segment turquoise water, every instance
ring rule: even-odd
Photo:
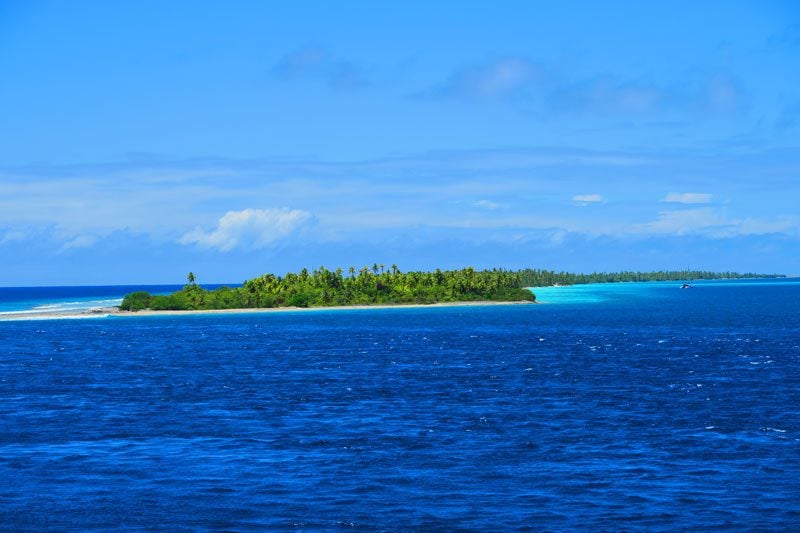
[[[646,300],[650,302],[660,301],[681,302],[680,298],[694,300],[693,296],[697,297],[696,293],[706,294],[710,291],[721,289],[733,290],[754,287],[794,287],[800,284],[800,278],[782,278],[773,280],[767,279],[708,280],[692,281],[690,289],[681,289],[682,282],[673,281],[659,282],[613,283],[602,283],[566,286],[536,287],[529,288],[535,293],[538,303],[548,304],[571,305],[606,303],[612,302],[633,304]]]
[[[800,520],[800,283],[780,281],[702,282],[685,291],[670,283],[583,286],[537,290],[543,305],[356,310],[289,313],[98,318],[93,320],[0,321],[0,529],[15,531],[62,530],[336,530],[617,530],[632,531],[697,530],[798,531]],[[15,298],[0,288],[0,301]]]

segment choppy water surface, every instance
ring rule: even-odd
[[[714,283],[680,291],[675,284],[641,284],[595,288],[605,296],[550,305],[103,319],[87,320],[0,322],[0,527],[11,530],[141,528],[170,529],[333,529],[343,527],[375,529],[541,529],[644,530],[713,528],[792,530],[800,523],[800,284],[786,282]]]

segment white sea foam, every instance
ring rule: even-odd
[[[121,302],[121,298],[95,298],[88,299],[73,299],[62,301],[51,301],[47,302],[37,301],[19,302],[15,307],[6,307],[0,314],[0,321],[39,320],[51,320],[97,318],[108,317],[107,313],[99,312],[104,308],[118,306]]]
[[[0,316],[7,315],[32,314],[35,314],[43,312],[40,310],[30,309],[26,309],[24,310],[2,311],[0,311]]]
[[[52,301],[45,303],[40,303],[35,301],[25,302],[21,302],[13,307],[7,307],[2,311],[0,311],[0,317],[12,315],[34,315],[56,313],[64,313],[84,311],[88,311],[101,308],[114,307],[120,305],[122,298],[106,298],[98,299],[94,299],[59,301]]]
[[[102,299],[82,300],[72,301],[54,302],[38,305],[32,308],[33,311],[46,311],[48,312],[59,311],[80,310],[96,308],[117,306],[122,302],[122,298],[110,298],[106,299]]]
[[[49,315],[33,313],[25,316],[0,317],[0,321],[10,322],[13,321],[46,320],[65,320],[108,318],[110,315],[106,313],[81,314],[69,315],[65,314],[55,315]],[[13,313],[19,315],[23,313]]]

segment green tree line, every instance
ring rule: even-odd
[[[242,287],[223,287],[213,290],[207,290],[197,285],[193,272],[186,277],[188,282],[180,291],[167,295],[152,295],[146,292],[137,292],[126,295],[119,309],[133,311],[146,309],[157,310],[201,310],[293,307],[314,307],[389,304],[430,304],[440,302],[491,301],[535,301],[535,295],[525,287],[614,282],[689,280],[731,278],[780,277],[776,275],[743,274],[732,272],[687,271],[627,272],[579,274],[536,269],[513,271],[498,269],[476,271],[472,269],[401,272],[395,264],[387,269],[383,265],[376,264],[357,270],[351,266],[346,273],[340,268],[333,271],[321,267],[310,272],[306,269],[281,276],[266,274],[244,282]]]
[[[478,271],[471,268],[456,270],[425,272],[418,271],[402,272],[393,264],[388,270],[382,265],[374,264],[372,268],[364,267],[358,270],[351,266],[346,274],[341,268],[334,271],[321,267],[310,272],[304,269],[297,273],[289,273],[282,277],[271,274],[266,274],[247,281],[238,288],[224,287],[209,291],[196,284],[192,272],[188,277],[189,282],[181,290],[169,295],[152,295],[146,292],[135,292],[124,297],[120,309],[132,311],[145,309],[160,310],[245,309],[252,308],[345,306],[352,305],[398,304],[476,301],[534,301],[533,293],[526,289],[519,273],[499,269]]]
[[[659,281],[677,281],[748,278],[774,278],[783,276],[775,274],[762,274],[748,273],[703,271],[693,270],[671,271],[666,270],[646,272],[627,271],[619,272],[598,272],[583,274],[534,269],[524,269],[519,271],[523,284],[527,287],[540,287],[556,285],[566,285],[598,283]]]

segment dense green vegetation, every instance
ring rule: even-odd
[[[697,271],[693,270],[640,272],[629,271],[608,273],[604,272],[597,272],[589,274],[580,274],[532,269],[525,269],[518,272],[525,287],[540,287],[556,285],[567,285],[597,283],[658,281],[673,281],[750,278],[774,278],[783,276],[775,274],[764,275],[764,274],[725,272]]]
[[[532,269],[509,271],[500,269],[477,271],[471,268],[450,271],[418,272],[403,273],[394,265],[387,270],[383,265],[376,264],[369,268],[365,267],[359,270],[351,267],[346,274],[340,269],[331,271],[323,267],[310,272],[305,269],[298,273],[289,273],[282,277],[271,274],[266,274],[248,281],[238,288],[223,287],[210,291],[197,286],[193,272],[187,276],[188,283],[180,290],[170,295],[151,295],[146,292],[137,292],[127,295],[120,306],[121,310],[196,310],[266,308],[279,307],[317,307],[332,306],[480,301],[532,301],[536,298],[526,287],[611,282],[683,280],[754,277],[779,277],[775,275],[742,274],[730,272],[686,271],[630,272],[579,274]]]
[[[119,308],[125,310],[189,310],[247,308],[345,306],[353,305],[395,304],[478,301],[533,301],[534,295],[526,289],[519,273],[496,269],[480,271],[469,268],[454,271],[414,272],[403,273],[395,265],[387,270],[381,265],[374,264],[372,269],[365,267],[357,271],[351,267],[346,275],[341,269],[331,271],[323,267],[312,272],[303,269],[300,273],[288,273],[283,277],[267,274],[245,282],[241,288],[224,287],[209,292],[194,283],[194,275],[190,273],[187,285],[181,290],[169,295],[150,295],[144,291],[127,295]]]

